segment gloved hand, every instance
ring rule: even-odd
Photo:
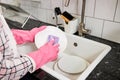
[[[41,47],[36,51],[28,54],[28,56],[32,58],[34,61],[36,65],[36,69],[40,68],[40,67],[48,62],[49,62],[56,59],[58,55],[59,50],[58,46],[59,48],[59,44],[58,43],[54,44],[55,43],[53,39],[51,40]]]
[[[13,29],[11,30],[15,39],[17,43],[18,44],[22,44],[28,42],[34,42],[34,38],[37,32],[38,33],[40,31],[44,30],[46,27],[47,26],[42,26],[38,28],[33,28],[33,29],[29,31],[30,30],[21,30]]]

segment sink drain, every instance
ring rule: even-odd
[[[76,47],[78,46],[78,45],[75,41],[73,45]]]

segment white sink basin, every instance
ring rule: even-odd
[[[68,44],[66,50],[63,52],[63,56],[64,54],[71,55],[79,56],[81,57],[88,61],[90,63],[88,67],[80,74],[77,74],[74,79],[73,75],[71,76],[72,75],[68,76],[68,74],[66,77],[64,73],[62,74],[58,72],[53,70],[53,66],[55,62],[51,62],[42,67],[42,69],[43,69],[47,72],[58,78],[60,80],[85,80],[87,77],[92,71],[100,61],[104,58],[106,54],[110,51],[111,47],[107,45],[97,42],[81,37],[75,36],[76,35],[66,34],[68,40]],[[74,63],[73,64],[74,66]]]
[[[97,42],[81,37],[75,36],[76,35],[66,34],[68,40],[68,44],[66,49],[61,55],[61,52],[58,59],[65,55],[73,55],[81,57],[90,63],[89,64],[88,66],[82,73],[74,75],[70,74],[62,73],[59,72],[54,70],[54,67],[57,60],[52,62],[47,63],[46,65],[42,66],[42,69],[46,71],[47,72],[60,80],[85,80],[92,71],[100,61],[104,58],[106,54],[110,51],[111,47],[107,45]]]

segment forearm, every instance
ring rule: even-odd
[[[31,60],[27,57],[25,56],[23,56],[19,58],[15,58],[10,60],[11,59],[7,60],[2,60],[0,66],[0,80],[2,79],[9,80],[16,79],[17,78],[18,79],[25,75],[28,71],[32,70],[33,66]]]

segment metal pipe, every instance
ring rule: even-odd
[[[81,23],[85,23],[84,22],[85,10],[86,0],[83,0],[82,4],[82,8],[81,17]]]
[[[84,19],[85,17],[85,12],[86,0],[83,0],[82,5],[81,20],[81,21],[79,25],[78,32],[80,36],[83,36],[83,34],[87,34],[91,32],[89,31],[91,30],[85,29]]]
[[[68,7],[70,2],[70,0],[66,0],[65,3],[65,7]]]

